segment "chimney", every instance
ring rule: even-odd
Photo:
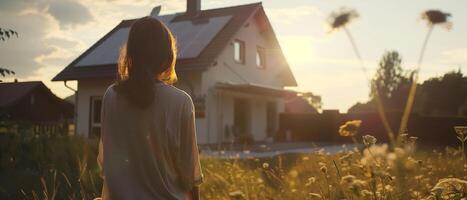
[[[187,0],[187,7],[186,14],[190,16],[194,16],[198,15],[201,10],[201,0]]]

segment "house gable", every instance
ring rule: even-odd
[[[282,88],[286,86],[296,86],[296,82],[284,56],[270,24],[262,8],[253,13],[229,40],[227,45],[223,49],[215,61],[215,65],[205,72],[203,80],[203,87],[205,91],[214,84],[219,82],[235,84],[243,84],[260,85],[269,87]],[[244,62],[238,62],[234,60],[234,53],[235,49],[234,45],[238,41],[244,44],[245,55]],[[256,53],[260,48],[264,53],[266,66],[263,68],[257,66],[257,57]]]

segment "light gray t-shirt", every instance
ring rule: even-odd
[[[185,200],[187,192],[202,182],[202,174],[199,159],[199,154],[196,139],[193,101],[187,93],[172,86],[161,83],[155,83],[155,102],[144,110],[133,105],[122,95],[116,92],[113,85],[108,88],[104,96],[102,106],[102,146],[99,158],[103,166],[105,186],[108,190],[102,195],[112,200],[129,199],[168,199]]]

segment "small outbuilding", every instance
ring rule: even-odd
[[[39,81],[32,81],[30,82],[12,82],[0,83],[0,120],[4,122],[22,122],[35,125],[37,129],[46,127],[56,129],[59,127],[68,129],[68,125],[73,121],[74,111],[74,105],[54,95],[49,88]]]

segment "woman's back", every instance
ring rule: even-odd
[[[146,108],[141,108],[134,105],[123,95],[115,91],[115,85],[108,88],[103,100],[102,125],[103,161],[105,182],[108,189],[108,199],[185,199],[188,192],[202,180],[196,141],[193,104],[190,96],[175,87],[161,83],[155,83],[154,102]]]

